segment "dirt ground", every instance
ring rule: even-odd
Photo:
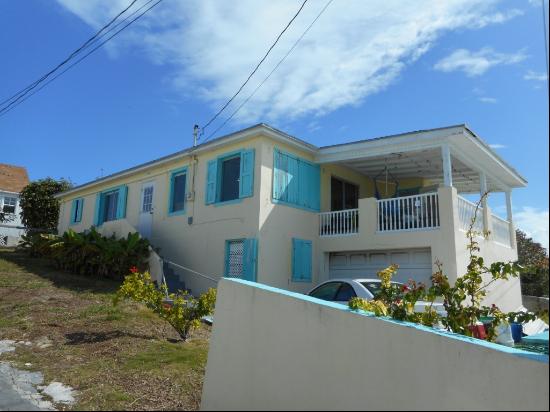
[[[122,303],[115,307],[111,302],[118,285],[114,281],[92,279],[55,270],[45,261],[30,258],[14,250],[0,249],[0,340],[8,339],[20,342],[15,351],[1,354],[0,361],[10,361],[16,368],[43,372],[46,383],[57,380],[76,389],[76,403],[70,406],[57,405],[60,409],[111,410],[193,410],[199,407],[211,327],[205,325],[195,332],[192,338],[184,344],[171,328],[143,306],[131,303]]]

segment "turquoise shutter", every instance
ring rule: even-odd
[[[298,204],[303,207],[317,211],[320,211],[320,170],[319,166],[305,161],[301,161],[299,170],[300,180],[300,188]]]
[[[292,281],[304,281],[308,282],[311,281],[312,267],[312,242],[308,240],[304,240],[293,238],[292,241]]]
[[[300,168],[298,159],[286,155],[287,167],[288,165],[286,176],[286,201],[293,204],[299,204],[300,190],[299,168]]]
[[[99,193],[96,196],[95,208],[94,215],[94,225],[96,226],[100,226],[102,222],[101,209],[101,203],[102,195],[103,194]]]
[[[253,238],[244,240],[243,261],[243,279],[250,281],[256,281],[257,275],[257,255],[258,251],[257,244],[257,239]]]
[[[274,200],[281,200],[281,196],[282,190],[281,186],[282,182],[282,175],[283,171],[281,169],[281,158],[282,154],[276,150],[274,152],[274,157],[273,180],[273,193],[272,195]]]
[[[77,204],[77,199],[74,199],[72,202],[70,219],[70,223],[72,224],[76,223],[77,219],[75,217],[76,210]]]
[[[239,198],[250,197],[253,195],[254,176],[254,149],[249,150],[245,150],[241,151],[240,166]]]
[[[126,209],[127,199],[128,187],[125,185],[119,188],[118,197],[116,216],[117,219],[122,219],[126,217]]]
[[[215,203],[216,199],[216,190],[217,168],[217,160],[210,160],[207,165],[207,176],[206,193],[205,204],[210,204]]]

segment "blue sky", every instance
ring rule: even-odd
[[[529,180],[529,187],[513,192],[517,225],[548,246],[548,102],[541,1],[490,1],[484,0],[403,2],[399,1],[334,1],[291,55],[220,135],[263,121],[319,146],[421,129],[466,123]],[[204,124],[236,89],[300,5],[299,1],[260,2],[256,1],[225,2],[164,0],[159,6],[113,41],[11,112],[0,118],[0,162],[26,166],[32,180],[48,176],[67,177],[79,184],[190,146],[193,123]],[[48,1],[31,0],[0,3],[0,46],[1,54],[0,101],[46,72],[127,5],[130,0]],[[325,0],[311,0],[242,94],[243,100],[257,86],[325,5]],[[495,195],[492,206],[502,211],[503,198]]]

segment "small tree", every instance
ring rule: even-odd
[[[213,312],[216,299],[216,290],[212,288],[198,298],[189,295],[179,294],[167,294],[167,286],[164,284],[158,289],[147,272],[141,274],[136,268],[132,268],[130,274],[126,276],[122,285],[116,295],[114,301],[115,306],[122,299],[129,299],[143,304],[172,326],[183,340],[186,341],[190,335],[192,331],[200,326],[200,322],[203,317],[211,315]]]
[[[55,231],[57,227],[59,215],[59,201],[53,196],[72,187],[72,183],[64,179],[56,180],[49,177],[48,178],[39,180],[32,182],[21,191],[20,198],[21,214],[22,222],[28,229],[39,229],[45,231]]]
[[[518,253],[518,263],[524,267],[524,271],[521,275],[521,285],[522,293],[526,295],[539,296],[548,296],[549,284],[549,258],[547,250],[541,244],[536,242],[520,230],[516,230],[516,234]]]

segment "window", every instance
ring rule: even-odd
[[[239,189],[240,167],[240,155],[235,157],[228,159],[222,161],[221,175],[220,202],[234,200],[239,198]]]
[[[312,241],[293,238],[292,241],[292,281],[297,282],[311,282],[312,278]]]
[[[71,216],[71,224],[75,224],[81,222],[82,220],[82,216],[84,203],[84,199],[82,198],[78,198],[80,199],[75,199],[72,201]]]
[[[116,219],[116,215],[118,200],[118,190],[110,193],[105,194],[104,201],[103,206],[104,204],[103,215],[103,222],[111,221]]]
[[[256,281],[257,257],[257,240],[252,238],[253,239],[246,239],[230,240],[226,241],[225,272],[225,277],[238,278],[251,281]]]
[[[378,298],[382,290],[381,287],[381,282],[379,281],[374,280],[374,281],[361,282],[362,285],[372,294],[374,299]],[[398,282],[390,282],[393,287],[399,288],[403,286],[404,285]]]
[[[335,211],[358,208],[359,187],[357,185],[346,182],[332,176],[331,181],[331,211]]]
[[[335,300],[335,301],[340,302],[348,302],[351,298],[356,297],[356,294],[353,288],[350,284],[346,283],[342,283],[342,284],[336,295]]]
[[[17,199],[14,197],[4,197],[3,202],[3,206],[2,211],[7,214],[14,214],[16,209],[16,205]]]
[[[243,272],[244,264],[243,260],[244,250],[244,240],[234,240],[228,242],[227,259],[227,268],[226,277],[235,277],[239,278],[243,277]]]
[[[227,202],[231,202],[240,199],[253,196],[254,153],[253,149],[248,150],[242,150],[237,152],[226,154],[208,162],[207,167],[207,178],[205,204],[210,204]]]
[[[316,298],[328,301],[334,301],[335,296],[339,289],[342,284],[341,282],[330,282],[322,285],[312,291],[309,295]]]
[[[96,197],[96,201],[94,219],[94,225],[99,226],[105,222],[125,218],[126,214],[126,206],[128,187],[124,185],[116,188],[107,190],[97,194]]]
[[[273,187],[272,198],[274,202],[281,203],[301,208],[312,211],[320,211],[320,171],[319,166],[299,157],[276,150],[275,149],[274,154]]]
[[[144,213],[151,212],[153,208],[153,200],[154,186],[150,185],[143,188],[142,208],[141,212]]]
[[[172,172],[171,176],[170,187],[169,214],[174,214],[183,213],[185,209],[186,182],[187,180],[187,168],[183,168]]]

